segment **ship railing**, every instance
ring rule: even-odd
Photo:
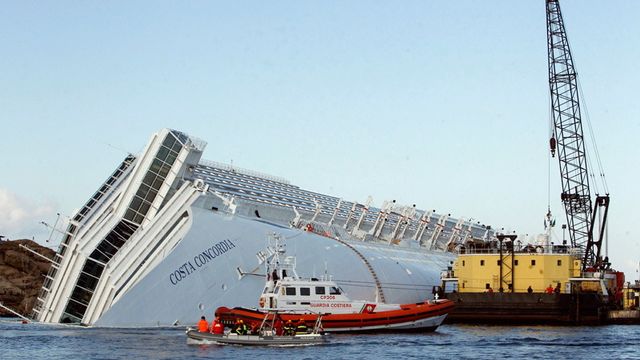
[[[577,254],[578,249],[573,248],[567,245],[557,245],[553,244],[547,245],[535,245],[531,244],[521,245],[516,244],[515,246],[503,245],[502,249],[502,253],[527,254],[570,254],[572,255]],[[501,249],[496,246],[487,247],[469,246],[462,245],[455,248],[454,252],[458,254],[499,254]]]

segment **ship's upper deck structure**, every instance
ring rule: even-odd
[[[237,202],[260,204],[263,208],[276,207],[283,207],[300,213],[303,224],[313,223],[314,229],[319,226],[333,234],[349,234],[354,237],[362,239],[372,234],[365,233],[362,229],[370,230],[378,222],[379,229],[377,237],[397,243],[404,239],[419,241],[424,246],[445,250],[453,244],[461,244],[470,239],[488,239],[493,236],[491,228],[478,222],[472,223],[463,219],[455,219],[448,214],[443,215],[430,211],[419,210],[414,206],[397,205],[394,201],[386,202],[380,209],[365,203],[346,201],[337,197],[306,190],[292,184],[285,179],[212,161],[202,160],[193,170],[193,178],[202,180],[209,185],[210,191],[215,191]],[[301,223],[292,218],[288,222],[295,226],[301,227]],[[360,223],[357,229],[358,219]]]

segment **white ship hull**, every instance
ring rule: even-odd
[[[255,307],[264,285],[264,264],[260,263],[257,254],[266,250],[268,233],[276,231],[285,237],[288,251],[296,254],[298,270],[301,274],[320,274],[324,272],[325,266],[351,297],[374,301],[376,296],[376,289],[372,275],[353,250],[336,240],[297,230],[285,229],[260,222],[236,217],[223,216],[195,208],[192,229],[169,255],[100,317],[95,326],[162,326],[176,324],[192,324],[203,314],[211,317],[218,306],[234,306]],[[410,303],[422,301],[431,296],[431,286],[438,285],[441,269],[445,269],[454,255],[440,251],[425,252],[366,243],[351,243],[354,247],[368,258],[380,278],[387,303]],[[201,256],[205,250],[223,242],[232,243],[234,247],[211,259]],[[174,276],[183,268],[187,276]]]

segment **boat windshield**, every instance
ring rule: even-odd
[[[330,295],[340,295],[342,292],[340,288],[335,286],[330,288]]]

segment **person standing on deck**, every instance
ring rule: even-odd
[[[199,332],[208,332],[209,330],[208,322],[206,320],[205,316],[202,316],[198,324],[198,328]]]
[[[545,293],[548,294],[553,294],[554,289],[553,288],[550,283],[549,286],[546,288]]]

